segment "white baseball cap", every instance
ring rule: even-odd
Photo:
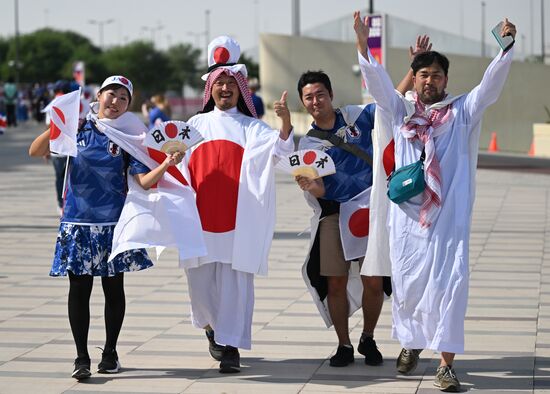
[[[129,91],[130,97],[131,98],[133,94],[133,86],[130,80],[124,77],[125,76],[115,75],[116,76],[111,76],[105,79],[100,88],[100,91],[106,87],[106,86],[114,84],[119,85],[124,87]]]

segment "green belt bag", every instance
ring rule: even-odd
[[[387,194],[391,201],[397,204],[404,202],[417,195],[423,192],[425,188],[424,169],[424,164],[425,154],[424,149],[418,161],[393,171],[388,178],[388,189]]]

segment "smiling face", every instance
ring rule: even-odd
[[[116,119],[117,118],[127,111],[130,101],[130,96],[128,90],[124,87],[116,85],[111,85],[106,87],[97,94],[99,105],[98,118]]]
[[[437,63],[432,63],[431,65],[419,69],[413,77],[414,90],[416,91],[421,102],[428,105],[442,101],[445,96],[445,89],[447,85],[448,79],[442,67]]]
[[[332,95],[325,85],[320,82],[307,84],[301,88],[301,97],[303,104],[307,111],[314,119],[317,122],[332,115],[334,111],[332,104]]]
[[[212,85],[212,97],[217,108],[224,111],[232,108],[237,106],[240,95],[239,87],[235,78],[222,72]]]

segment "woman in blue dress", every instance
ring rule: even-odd
[[[80,128],[77,137],[78,155],[70,158],[63,211],[50,276],[69,276],[68,315],[77,351],[72,377],[79,380],[91,377],[90,358],[87,347],[90,318],[90,299],[94,276],[100,276],[105,300],[105,311],[106,339],[101,361],[98,366],[98,373],[117,373],[120,368],[116,347],[125,312],[124,272],[137,271],[151,267],[153,264],[144,249],[129,250],[116,256],[112,261],[108,261],[111,250],[114,229],[123,208],[127,190],[127,174],[134,176],[140,185],[147,189],[159,180],[169,166],[179,163],[183,156],[179,153],[167,156],[165,161],[152,170],[130,156],[115,144],[90,121],[86,121]],[[106,79],[97,94],[99,119],[116,119],[127,111],[132,98],[133,89],[130,81],[122,76],[113,76]],[[30,156],[42,156],[49,153],[49,128],[34,140],[29,150]]]

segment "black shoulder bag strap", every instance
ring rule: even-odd
[[[354,144],[350,144],[344,141],[344,139],[330,132],[312,129],[307,132],[307,136],[329,141],[333,145],[350,153],[361,159],[366,162],[372,167],[372,158],[369,154],[362,150],[359,146]]]

